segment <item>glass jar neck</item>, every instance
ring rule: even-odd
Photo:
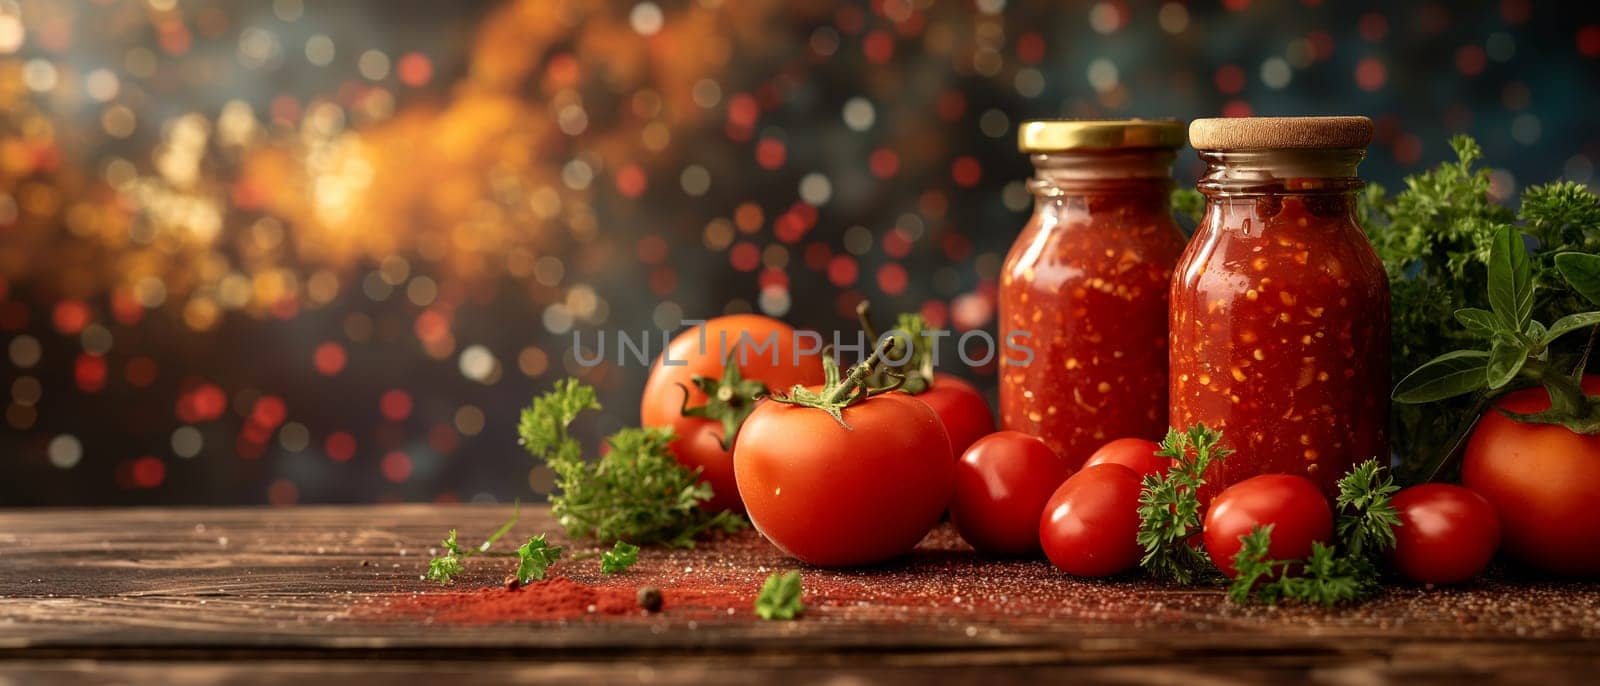
[[[1089,193],[1167,193],[1172,186],[1171,169],[1176,157],[1176,150],[1155,148],[1153,149],[1070,151],[1031,154],[1030,158],[1035,168],[1035,175],[1028,183],[1029,190],[1042,199]]]
[[[1196,188],[1209,197],[1242,197],[1289,194],[1349,194],[1365,185],[1357,175],[1356,168],[1365,156],[1365,149],[1286,149],[1227,151],[1201,151],[1198,156],[1208,165]]]

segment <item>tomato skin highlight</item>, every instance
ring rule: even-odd
[[[951,518],[961,537],[979,551],[1005,555],[1022,555],[1040,552],[1039,524],[1046,502],[1073,471],[1042,439],[1016,431],[999,431],[977,440],[963,453],[956,466],[955,494],[950,507]]]
[[[1111,576],[1135,568],[1143,553],[1136,540],[1140,522],[1137,509],[1141,485],[1139,476],[1123,465],[1104,464],[1084,469],[1062,483],[1048,501],[1038,523],[1040,543],[1046,555],[1056,567],[1070,574],[1087,577]]]
[[[778,320],[759,315],[745,314],[713,318],[676,336],[652,366],[641,400],[641,426],[671,428],[676,438],[669,446],[678,462],[689,468],[703,468],[701,480],[712,484],[714,498],[705,505],[710,511],[727,510],[743,512],[733,473],[731,453],[721,448],[722,426],[712,419],[683,416],[684,388],[689,390],[689,407],[703,405],[708,398],[690,380],[695,376],[721,378],[729,352],[747,354],[740,369],[744,377],[763,380],[771,391],[786,392],[794,386],[820,384],[824,378],[820,353],[801,355],[796,365],[795,329]],[[763,346],[776,334],[776,345],[759,352],[748,346]],[[742,333],[751,340],[739,347]],[[773,349],[777,350],[777,364],[773,364]],[[663,364],[669,358],[674,364]]]
[[[1333,516],[1331,507],[1317,484],[1302,476],[1289,474],[1263,474],[1241,481],[1225,489],[1212,500],[1204,518],[1203,531],[1204,545],[1213,564],[1231,579],[1237,575],[1233,559],[1242,546],[1240,538],[1250,533],[1255,526],[1273,526],[1267,556],[1279,560],[1298,560],[1310,556],[1313,542],[1329,543],[1333,534]]]
[[[1110,441],[1091,454],[1084,464],[1084,468],[1098,464],[1120,464],[1129,468],[1142,477],[1149,475],[1165,475],[1175,463],[1171,458],[1154,455],[1160,448],[1159,444],[1145,439],[1135,438],[1121,438]]]
[[[756,529],[783,552],[806,563],[831,567],[866,565],[888,560],[910,551],[939,522],[954,491],[955,463],[942,421],[926,404],[905,393],[884,393],[844,408],[841,415],[851,428],[847,430],[824,411],[763,400],[746,421],[734,448],[734,471],[747,512]]]
[[[1389,557],[1396,570],[1412,582],[1431,584],[1453,584],[1473,579],[1488,565],[1500,543],[1501,529],[1498,517],[1489,502],[1480,495],[1464,487],[1446,484],[1424,484],[1403,489],[1393,497],[1392,503],[1398,512],[1400,523],[1394,530],[1397,542]]]
[[[989,405],[981,393],[973,386],[961,378],[945,374],[935,373],[928,389],[914,396],[928,405],[943,421],[952,444],[953,454],[958,456],[979,439],[994,432],[996,428],[994,417]]]
[[[1600,435],[1581,435],[1557,425],[1519,423],[1492,409],[1483,415],[1468,442],[1462,465],[1462,484],[1485,498],[1496,511],[1503,530],[1503,549],[1512,557],[1537,569],[1563,576],[1586,577],[1600,576],[1600,528],[1593,521],[1595,503],[1600,501]],[[1512,392],[1496,403],[1496,407],[1519,413],[1542,412],[1550,407],[1547,391],[1538,388]],[[1585,375],[1582,386],[1588,395],[1600,394],[1600,374]]]

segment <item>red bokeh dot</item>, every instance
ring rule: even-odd
[[[899,156],[893,150],[886,148],[878,148],[870,154],[868,163],[871,173],[879,178],[886,179],[892,177],[898,172],[900,165]]]
[[[869,32],[863,41],[863,51],[868,60],[875,64],[884,64],[892,59],[895,45],[893,36],[888,32],[880,29]]]
[[[770,289],[787,290],[789,283],[789,279],[787,273],[781,269],[770,268],[762,270],[758,278],[758,285],[764,291]]]
[[[1388,19],[1383,15],[1376,12],[1369,12],[1360,18],[1358,26],[1359,32],[1364,39],[1370,42],[1380,42],[1388,32]]]
[[[104,389],[107,378],[107,364],[104,358],[96,355],[82,354],[77,357],[74,367],[74,375],[77,386],[85,393],[95,393]]]
[[[251,424],[268,430],[273,429],[283,423],[287,415],[286,405],[282,399],[276,396],[267,395],[259,399],[253,407],[249,420]]]
[[[832,250],[827,244],[820,242],[815,242],[807,245],[804,251],[803,259],[806,267],[814,271],[819,271],[825,269],[832,257]]]
[[[828,279],[836,286],[843,287],[852,285],[858,277],[858,266],[855,260],[847,255],[833,256],[828,265]]]
[[[52,314],[52,323],[58,332],[69,335],[77,334],[91,322],[92,313],[88,305],[80,299],[68,299],[57,303]]]
[[[753,243],[742,241],[734,245],[729,252],[729,262],[738,271],[747,272],[755,270],[760,263],[760,251]]]
[[[615,179],[617,190],[624,196],[630,198],[636,198],[643,194],[647,187],[647,177],[641,168],[634,164],[628,164],[619,170]]]
[[[942,248],[946,258],[954,262],[962,262],[970,255],[972,247],[970,239],[961,234],[952,232],[945,235],[942,241]]]
[[[339,462],[347,461],[353,458],[357,447],[356,439],[349,433],[340,431],[331,434],[324,440],[324,450],[330,459]]]
[[[152,358],[145,356],[136,356],[127,362],[124,369],[124,378],[133,386],[139,388],[147,387],[155,382],[158,372],[156,363]]]
[[[955,121],[962,117],[966,109],[966,98],[959,90],[944,90],[936,100],[935,107],[938,116],[945,121]]]
[[[338,343],[329,341],[321,344],[313,351],[313,364],[317,372],[325,376],[333,376],[342,371],[347,362],[347,356],[343,346]]]
[[[1487,57],[1484,49],[1477,45],[1466,45],[1457,50],[1454,57],[1454,61],[1458,70],[1467,76],[1475,76],[1482,73],[1487,64]]]
[[[1245,75],[1242,69],[1236,65],[1229,64],[1219,67],[1214,75],[1214,82],[1219,92],[1229,95],[1237,94],[1242,91],[1245,85]]]
[[[756,151],[756,158],[759,165],[764,169],[773,170],[777,169],[783,165],[787,155],[785,146],[782,142],[772,138],[764,138],[757,142]]]
[[[1336,44],[1331,34],[1321,29],[1308,34],[1306,38],[1312,47],[1313,59],[1319,61],[1326,60],[1332,57]]]
[[[447,455],[455,451],[459,443],[459,435],[449,424],[442,423],[433,425],[428,435],[428,444],[435,452]]]
[[[1387,69],[1379,59],[1371,57],[1361,59],[1356,68],[1355,76],[1357,85],[1362,89],[1368,91],[1376,91],[1383,87],[1387,79]]]
[[[959,187],[972,187],[978,184],[981,179],[982,171],[981,164],[973,156],[960,156],[952,163],[951,172],[952,178]]]
[[[1393,152],[1396,161],[1403,165],[1411,165],[1419,161],[1422,151],[1422,141],[1417,135],[1407,133],[1401,135],[1396,139]]]
[[[904,228],[896,227],[884,235],[881,244],[885,253],[894,258],[903,258],[910,253],[913,241],[908,232]]]
[[[753,127],[759,115],[759,106],[755,99],[747,94],[739,94],[730,98],[727,111],[729,123],[742,128]]]
[[[1046,43],[1039,33],[1030,31],[1021,35],[1018,39],[1016,48],[1019,59],[1026,64],[1036,64],[1044,58],[1046,47]]]
[[[877,281],[880,288],[886,295],[900,295],[904,292],[908,284],[908,276],[904,267],[897,263],[888,263],[881,266],[877,274]]]
[[[941,300],[928,300],[921,306],[919,313],[930,328],[939,329],[946,326],[948,318],[948,306]]]
[[[641,262],[647,264],[659,264],[665,261],[668,254],[668,244],[661,236],[652,234],[644,237],[639,240],[636,247],[636,254]]]
[[[299,495],[297,486],[289,480],[281,478],[273,481],[269,486],[267,493],[268,502],[273,506],[282,507],[292,506],[298,503]]]
[[[1251,4],[1253,0],[1224,0],[1223,5],[1227,10],[1236,12],[1246,10]]]
[[[402,56],[397,63],[396,72],[403,84],[413,87],[420,87],[425,85],[430,81],[433,74],[433,68],[429,59],[424,55],[418,52],[411,52]]]
[[[398,483],[406,481],[412,473],[412,460],[406,453],[399,451],[392,451],[384,455],[381,462],[381,470],[384,477],[391,482]]]
[[[133,461],[130,470],[132,481],[135,486],[148,489],[158,487],[164,482],[166,475],[166,470],[164,462],[155,456],[143,456]]]
[[[405,390],[394,389],[384,393],[380,399],[380,412],[387,419],[391,421],[402,421],[409,416],[413,408],[413,402],[411,397]]]
[[[1600,57],[1600,25],[1586,25],[1577,32],[1577,48],[1581,54],[1587,57]]]

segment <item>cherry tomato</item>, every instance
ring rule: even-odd
[[[1418,583],[1451,584],[1469,580],[1478,575],[1489,563],[1500,543],[1500,524],[1492,506],[1480,495],[1466,488],[1447,484],[1425,484],[1400,490],[1391,500],[1399,515],[1400,525],[1394,529],[1397,543],[1389,556],[1396,569],[1406,578]]]
[[[1098,577],[1114,575],[1131,569],[1138,564],[1143,552],[1136,539],[1140,523],[1138,504],[1141,487],[1139,476],[1127,467],[1116,464],[1104,464],[1084,469],[1062,483],[1048,501],[1038,523],[1040,543],[1049,560],[1061,570],[1077,576]]]
[[[745,422],[734,448],[734,468],[739,489],[754,527],[785,553],[807,563],[823,566],[852,566],[880,562],[908,552],[937,524],[952,496],[956,470],[947,434],[937,414],[914,396],[897,392],[877,395],[844,408],[841,413],[848,429],[823,410],[763,400]]]
[[[954,455],[959,456],[977,440],[995,431],[996,425],[993,414],[987,402],[979,391],[969,383],[955,376],[935,373],[930,387],[914,396],[925,403],[936,412],[944,423],[951,440]]]
[[[1328,502],[1318,486],[1303,476],[1287,474],[1264,474],[1241,481],[1222,491],[1211,502],[1203,524],[1204,544],[1212,563],[1231,579],[1235,574],[1234,557],[1242,546],[1240,538],[1250,533],[1255,526],[1273,526],[1268,554],[1271,559],[1284,560],[1304,559],[1310,555],[1313,542],[1329,542],[1333,533],[1333,515]]]
[[[1153,474],[1165,475],[1174,464],[1173,459],[1154,455],[1160,448],[1159,444],[1148,440],[1137,438],[1121,438],[1109,442],[1098,449],[1085,461],[1084,467],[1100,464],[1120,464],[1129,468],[1142,477]]]
[[[1600,576],[1600,526],[1594,525],[1594,507],[1600,500],[1600,435],[1581,435],[1559,425],[1520,423],[1492,410],[1483,415],[1469,440],[1462,467],[1462,484],[1485,498],[1494,507],[1503,528],[1505,550],[1513,557],[1540,570],[1568,576]],[[1530,389],[1507,394],[1495,407],[1519,413],[1532,413],[1550,409],[1549,397],[1544,389]],[[1600,394],[1600,375],[1585,375],[1582,386],[1588,395]]]
[[[676,437],[669,447],[678,461],[687,467],[702,469],[701,480],[712,484],[713,498],[706,505],[707,510],[743,512],[733,474],[731,453],[723,448],[724,430],[719,422],[706,418],[686,417],[681,413],[687,387],[689,407],[704,405],[708,398],[691,380],[696,376],[720,379],[731,351],[744,377],[760,380],[772,391],[787,391],[795,385],[820,384],[824,379],[820,353],[795,356],[808,340],[796,340],[796,331],[783,322],[763,316],[746,314],[717,317],[675,336],[662,357],[656,360],[646,383],[641,403],[641,424],[646,427],[671,427]],[[662,362],[668,358],[674,363],[668,366]]]
[[[956,466],[955,495],[950,508],[951,518],[962,538],[978,550],[997,554],[1018,555],[1037,552],[1040,548],[1039,523],[1046,502],[1072,471],[1062,459],[1039,438],[1016,431],[1000,431],[977,440],[962,455]]]

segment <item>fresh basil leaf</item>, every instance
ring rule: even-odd
[[[1585,298],[1600,306],[1600,255],[1580,253],[1561,253],[1554,258],[1555,265],[1572,288]]]
[[[1543,336],[1539,338],[1541,343],[1548,344],[1561,336],[1576,330],[1585,329],[1600,324],[1600,312],[1585,312],[1568,315],[1556,321]]]
[[[1511,381],[1526,363],[1529,352],[1526,344],[1512,337],[1496,337],[1490,352],[1486,373],[1486,381],[1489,389],[1499,389]]]
[[[1533,288],[1530,263],[1522,235],[1517,229],[1509,226],[1501,226],[1494,236],[1488,267],[1488,297],[1492,309],[1507,329],[1520,332],[1531,315],[1533,303]]]
[[[1523,333],[1523,341],[1538,341],[1543,340],[1544,336],[1548,333],[1548,329],[1540,321],[1530,319],[1525,326]]]
[[[1489,353],[1475,350],[1462,350],[1444,354],[1417,368],[1398,383],[1392,396],[1395,401],[1408,404],[1418,404],[1432,402],[1476,391],[1486,384]]]
[[[1497,332],[1502,330],[1503,326],[1494,313],[1479,308],[1462,308],[1455,311],[1455,318],[1471,333],[1483,338],[1490,338]]]

